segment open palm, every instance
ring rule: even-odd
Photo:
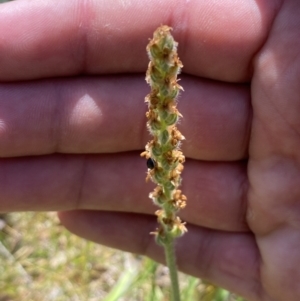
[[[187,137],[182,149],[187,159],[182,188],[188,199],[188,204],[181,217],[186,220],[189,232],[177,242],[178,262],[181,271],[212,281],[253,301],[295,301],[300,299],[300,166],[300,18],[300,3],[296,0],[196,1],[137,1],[31,1],[22,0],[0,5],[0,211],[57,210],[62,222],[70,231],[99,243],[132,252],[141,253],[163,262],[162,250],[154,242],[149,232],[155,229],[154,207],[147,196],[152,188],[144,182],[146,167],[139,154],[149,138],[146,128],[144,96],[150,91],[143,79],[147,64],[145,47],[155,28],[164,23],[174,27],[174,35],[179,44],[179,53],[184,65],[181,84],[185,90],[180,99],[179,108],[184,117],[180,125],[182,133]]]

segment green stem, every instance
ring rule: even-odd
[[[174,301],[180,301],[180,296],[179,285],[177,269],[176,262],[175,250],[174,239],[170,234],[169,236],[165,243],[164,242],[164,246],[166,261],[168,267],[171,281],[171,300]]]

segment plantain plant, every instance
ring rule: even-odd
[[[153,233],[158,244],[164,247],[166,262],[169,269],[171,281],[171,293],[172,301],[180,301],[180,294],[176,262],[174,243],[175,239],[183,235],[187,230],[184,223],[177,215],[178,211],[186,206],[186,197],[178,188],[181,183],[181,175],[185,158],[183,154],[180,150],[181,141],[185,139],[176,126],[178,120],[182,117],[177,108],[177,100],[179,93],[183,89],[178,83],[177,76],[183,66],[177,54],[177,44],[171,34],[171,27],[162,24],[154,33],[153,38],[146,47],[150,60],[146,76],[146,80],[151,88],[151,92],[146,96],[145,100],[148,105],[148,110],[146,114],[148,131],[152,134],[153,138],[146,146],[144,152],[140,155],[147,159],[148,172],[146,180],[151,179],[157,186],[149,196],[156,205],[161,208],[155,212],[159,223],[159,228]]]

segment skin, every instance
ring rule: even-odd
[[[178,265],[183,272],[206,279],[237,293],[252,301],[295,301],[300,299],[300,157],[299,153],[300,145],[300,51],[300,5],[298,0],[274,1],[265,0],[181,1],[170,0],[160,1],[100,1],[21,0],[0,6],[0,211],[6,212],[32,210],[37,211],[56,210],[66,228],[80,236],[111,247],[146,255],[160,262],[165,261],[162,251],[148,234],[155,229],[154,207],[147,196],[152,187],[144,182],[146,162],[138,157],[149,138],[146,128],[144,96],[150,91],[144,80],[148,60],[145,50],[148,39],[160,24],[172,25],[175,39],[179,42],[179,54],[184,66],[180,84],[186,89],[180,98],[179,109],[185,118],[181,120],[180,129],[186,138],[182,148],[187,158],[182,189],[188,198],[188,205],[180,216],[187,222],[188,233],[177,242]]]

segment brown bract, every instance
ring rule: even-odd
[[[161,226],[155,233],[158,240],[160,241],[168,235],[174,237],[180,236],[187,230],[177,215],[178,211],[186,206],[186,198],[178,188],[181,183],[181,175],[185,158],[183,154],[179,149],[181,141],[185,139],[176,126],[178,121],[182,116],[177,108],[177,97],[183,89],[177,82],[177,76],[183,66],[177,54],[177,42],[175,42],[170,32],[171,28],[164,25],[157,29],[154,33],[153,39],[148,43],[147,50],[150,60],[146,76],[146,80],[151,88],[151,92],[146,96],[145,101],[148,105],[148,109],[146,116],[148,120],[147,125],[149,131],[154,138],[146,144],[145,151],[140,155],[148,159],[150,158],[156,162],[154,168],[148,169],[146,181],[150,179],[158,185],[149,196],[155,204],[162,208],[155,213]]]

